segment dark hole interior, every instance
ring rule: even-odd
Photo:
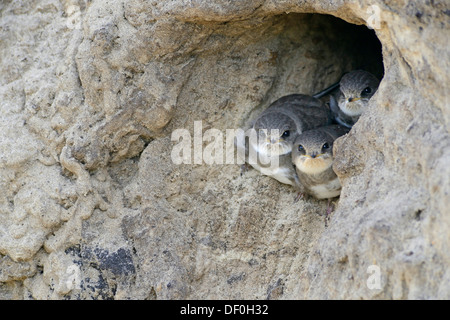
[[[350,69],[362,69],[370,72],[381,80],[384,74],[384,71],[382,55],[382,46],[373,29],[370,29],[364,25],[354,25],[337,18],[331,16],[330,20],[335,26],[339,33],[342,33],[342,41],[333,44],[342,48],[336,48],[336,50],[341,50],[348,53],[352,58],[350,65]]]
[[[262,45],[274,52],[273,56],[277,66],[277,75],[270,89],[258,105],[246,119],[250,119],[255,117],[272,102],[285,95],[296,93],[312,95],[339,81],[344,74],[353,70],[361,69],[373,73],[380,81],[384,74],[382,46],[374,30],[370,29],[364,25],[355,25],[330,15],[318,14],[291,13],[267,18],[266,23],[270,26],[264,30],[261,42],[257,45]],[[245,59],[246,49],[241,49],[238,55]],[[261,75],[266,76],[268,71],[266,69],[261,71]],[[239,76],[233,72],[232,77],[233,81]],[[321,99],[325,102],[329,95]],[[228,86],[233,88],[233,82]],[[247,38],[251,41],[251,35]],[[258,33],[256,30],[251,33]]]
[[[313,46],[316,45],[314,51],[318,53],[315,57],[322,66],[324,71],[323,76],[329,76],[336,81],[346,72],[353,70],[360,69],[368,71],[375,75],[380,80],[383,78],[384,72],[382,52],[382,46],[373,29],[370,29],[364,25],[356,25],[348,23],[343,20],[329,15],[315,14],[310,14],[306,15],[301,14],[297,15],[307,22],[303,27],[309,28]],[[338,58],[338,62],[329,60],[330,55]],[[321,56],[320,51],[325,53]]]

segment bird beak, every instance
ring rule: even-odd
[[[266,142],[272,143],[270,144],[275,144],[280,142],[280,139],[278,138],[270,138],[266,140],[268,141]]]
[[[304,155],[304,157],[312,159],[314,159],[322,155],[322,154],[313,153],[310,155],[308,154]]]
[[[354,98],[352,97],[348,99],[348,102],[352,102],[360,100],[362,98]]]

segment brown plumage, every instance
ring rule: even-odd
[[[331,114],[328,108],[319,100],[310,96],[299,94],[294,94],[280,98],[274,102],[252,122],[251,126],[246,132],[246,143],[237,144],[237,148],[245,148],[246,162],[259,171],[264,174],[272,177],[283,183],[298,186],[297,176],[294,169],[291,156],[292,146],[296,137],[304,131],[329,124],[331,120]]]
[[[330,125],[306,131],[299,135],[294,142],[292,153],[292,161],[295,166],[297,175],[300,183],[299,188],[302,192],[313,196],[318,199],[330,199],[340,195],[341,187],[339,179],[332,168],[333,160],[333,145],[335,140],[339,137],[347,133],[349,129],[339,125]],[[330,212],[330,205],[326,211]]]
[[[375,93],[379,85],[379,80],[372,74],[363,70],[354,70],[344,75],[341,79],[339,85],[340,89],[337,101],[334,96],[330,96],[330,107],[338,124],[351,128],[356,122],[367,107],[369,100]]]

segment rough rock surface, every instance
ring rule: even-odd
[[[407,299],[450,298],[450,154],[448,85],[450,81],[449,10],[444,1],[286,0],[233,1],[47,0],[18,1],[2,0],[0,10],[0,299],[19,299]],[[194,137],[194,121],[201,121],[203,131],[217,128],[225,140],[226,130],[238,128],[278,97],[292,93],[311,94],[337,81],[344,72],[355,68],[369,69],[383,79],[367,110],[349,134],[337,141],[335,169],[343,185],[343,192],[329,221],[323,221],[326,202],[305,198],[294,204],[295,190],[252,170],[241,173],[239,164],[195,164],[175,164],[172,160],[172,132],[185,127]],[[211,142],[206,139],[203,144],[205,151]]]

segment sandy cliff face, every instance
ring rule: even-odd
[[[449,64],[449,9],[441,2],[367,1],[240,1],[238,5],[225,0],[205,1],[66,1],[46,0],[29,2],[1,1],[0,11],[0,298],[163,299],[323,299],[382,299],[450,298],[450,209]],[[224,148],[228,129],[238,129],[277,98],[290,93],[312,94],[339,80],[343,72],[364,67],[383,79],[367,110],[349,134],[337,140],[335,169],[344,188],[327,226],[323,220],[327,202],[305,198],[294,204],[295,190],[253,170],[242,173],[238,164],[197,164],[192,140],[191,164],[174,164],[172,154],[176,141],[170,140],[175,129],[185,129],[193,141],[197,129],[222,136]],[[209,153],[212,142],[205,137],[202,150]]]

